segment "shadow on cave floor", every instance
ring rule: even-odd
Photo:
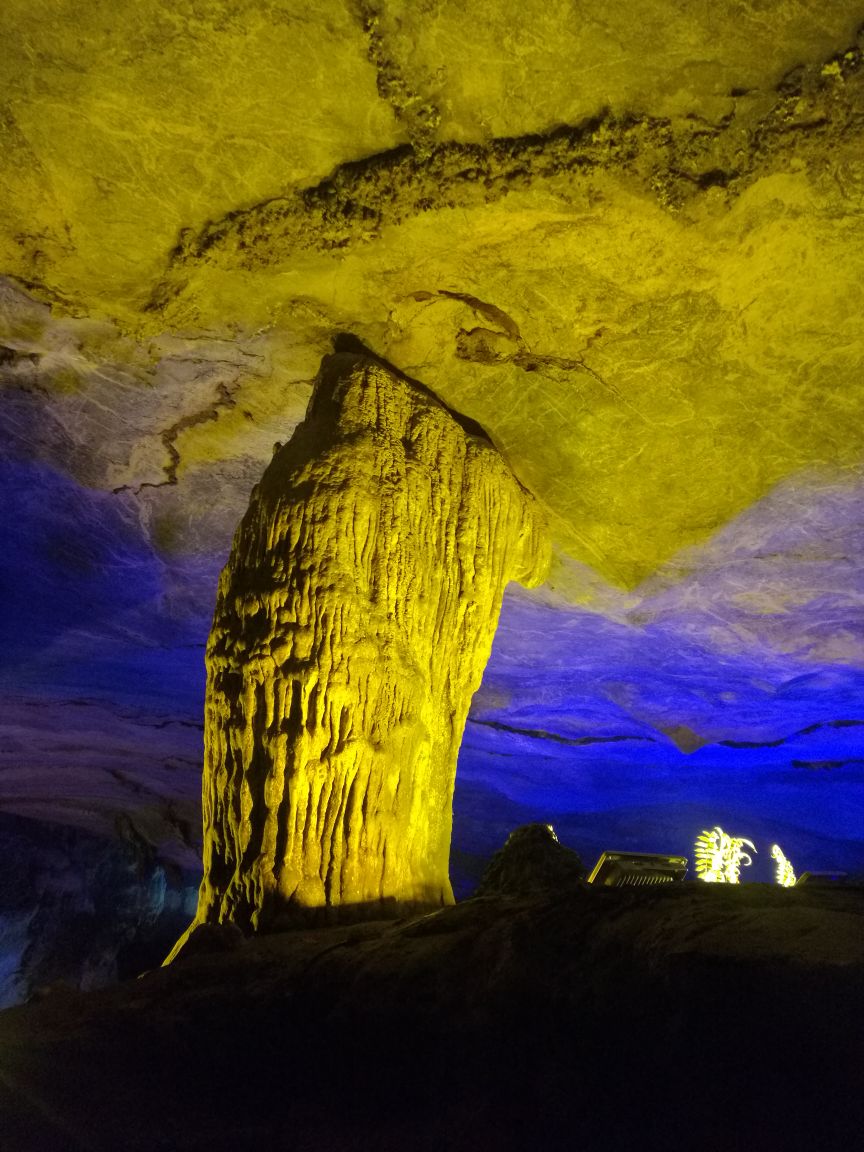
[[[415,919],[300,930],[238,941],[230,951],[200,952],[140,980],[87,995],[67,993],[0,1014],[0,1128],[4,1152],[223,1150],[269,1146],[313,1152],[375,1150],[620,1150],[717,1148],[769,1152],[860,1147],[864,1116],[859,1074],[864,1066],[864,892],[854,889],[827,891],[679,884],[660,889],[593,889],[576,882],[563,890],[516,897],[479,897]]]

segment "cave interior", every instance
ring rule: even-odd
[[[116,1090],[99,1136],[74,1109],[99,1090],[78,1071],[52,1097],[39,1068],[77,1051],[130,1053],[129,1019],[156,1021],[131,1066],[146,1080],[160,1042],[189,1026],[197,978],[231,1023],[223,1035],[208,1018],[194,1055],[245,1038],[230,999],[239,955],[268,990],[252,1010],[267,1061],[278,1058],[277,1021],[304,1036],[317,1060],[340,1044],[362,1063],[362,1046],[339,1023],[373,1029],[381,1048],[405,1021],[374,981],[389,974],[405,995],[443,996],[430,954],[463,989],[440,1009],[450,1022],[470,1019],[476,989],[450,944],[466,934],[492,970],[503,955],[513,970],[488,979],[489,1006],[524,998],[500,1036],[484,1016],[458,1067],[466,1083],[498,1068],[495,1093],[426,1114],[417,1084],[452,1091],[431,1057],[451,1058],[431,1019],[410,1017],[427,1053],[378,1147],[532,1148],[536,1116],[564,1115],[547,1146],[578,1130],[589,1102],[564,1106],[569,1031],[537,1032],[538,983],[585,976],[557,955],[549,926],[586,949],[616,1007],[611,1018],[568,1000],[562,1021],[589,1014],[578,1064],[642,1009],[620,990],[612,940],[579,894],[518,906],[508,936],[469,900],[493,855],[517,826],[546,823],[589,870],[604,849],[687,856],[699,832],[717,825],[755,845],[739,893],[722,893],[710,917],[688,883],[652,916],[616,893],[640,962],[672,965],[655,1002],[677,1021],[672,986],[699,1002],[674,1043],[692,1043],[726,996],[757,1012],[758,1084],[778,1103],[792,1090],[766,1068],[776,1033],[788,1046],[818,1032],[781,1145],[754,1100],[739,1115],[742,1148],[804,1148],[819,1109],[817,1060],[839,1051],[851,1093],[863,1005],[860,889],[864,860],[864,11],[860,0],[738,0],[724,5],[678,0],[486,0],[176,0],[7,0],[0,12],[0,405],[2,664],[0,668],[0,1004],[17,1087],[5,1104],[11,1151],[117,1147],[126,1108],[145,1126],[126,1148],[218,1147],[225,1114],[209,1123],[191,1082],[156,1135],[130,1087]],[[449,867],[456,903],[446,929],[339,927],[341,945],[367,960],[356,981],[332,959],[313,988],[302,964],[332,947],[298,934],[288,959],[273,943],[224,939],[139,987],[116,982],[157,966],[194,912],[200,876],[204,656],[220,574],[254,486],[303,419],[320,366],[342,340],[423,387],[482,428],[543,511],[552,559],[543,584],[507,587],[490,659],[471,703],[458,756]],[[321,1126],[329,1095],[297,1065],[298,1148],[346,1148],[373,1124],[370,1083],[344,1087],[354,1133]],[[600,1073],[589,1079],[597,1129],[585,1129],[584,1148],[636,1146]],[[846,873],[845,893],[775,892],[775,843],[798,870]],[[329,1021],[316,1040],[311,1016],[274,1009],[277,959]],[[681,973],[672,963],[716,912],[720,944]],[[710,1134],[732,1105],[700,1088],[691,1120]],[[273,1073],[239,1080],[262,1118],[277,1088]],[[271,1116],[230,1130],[235,1149],[281,1130]],[[736,1055],[730,1024],[708,1070],[721,1083]],[[810,989],[818,1005],[792,1028],[783,1013]],[[497,1054],[516,1034],[524,1040],[518,1075]],[[862,1127],[841,1107],[828,1146]],[[548,1041],[544,1091],[525,1069]],[[695,992],[709,958],[715,1000]],[[769,958],[785,972],[773,1002]],[[649,1045],[653,1025],[642,1019],[632,1034]],[[519,933],[538,939],[534,968]]]

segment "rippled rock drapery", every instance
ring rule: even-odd
[[[222,575],[208,651],[204,786],[204,876],[195,923],[232,921],[252,930],[272,925],[287,906],[438,906],[452,901],[448,865],[456,761],[467,713],[489,655],[505,586],[512,579],[534,586],[545,577],[549,549],[535,503],[479,426],[448,409],[430,391],[365,355],[339,353],[324,359],[305,420],[286,446],[279,448],[254,493]]]

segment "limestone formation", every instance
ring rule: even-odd
[[[325,358],[304,420],[287,446],[279,448],[252,497],[221,578],[208,651],[204,786],[204,875],[195,923],[231,921],[254,930],[276,922],[287,909],[333,906],[438,906],[452,901],[448,867],[455,765],[468,709],[488,659],[505,586],[512,579],[534,586],[544,578],[548,562],[546,540],[535,504],[481,428],[445,407],[430,391],[365,355],[340,353]]]
[[[194,915],[200,877],[202,666],[218,576],[254,485],[303,417],[331,334],[347,329],[484,427],[547,513],[555,560],[543,588],[505,599],[493,650],[461,744],[451,866],[455,895],[467,896],[506,827],[547,818],[592,861],[610,846],[688,854],[700,826],[734,821],[781,845],[800,870],[862,871],[864,830],[858,802],[864,723],[864,5],[861,0],[745,0],[729,3],[484,0],[123,0],[85,5],[63,0],[1,2],[0,165],[0,641],[0,812],[45,822],[44,843],[57,823],[116,842],[164,869],[175,937]],[[0,955],[20,994],[44,982],[21,892],[0,880],[0,924],[29,924]],[[208,850],[225,900],[241,839],[220,842],[219,811]],[[773,863],[763,850],[741,878],[769,882]],[[212,922],[196,948],[239,936]],[[237,780],[269,772],[238,751]]]

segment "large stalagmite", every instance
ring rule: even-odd
[[[325,358],[305,419],[287,445],[278,449],[252,497],[222,575],[208,651],[204,786],[204,875],[195,923],[232,921],[253,929],[271,925],[288,906],[434,906],[452,901],[448,865],[456,759],[471,699],[488,659],[506,584],[513,579],[533,586],[544,578],[549,552],[535,504],[479,426],[445,407],[430,391],[365,355],[341,353]]]

